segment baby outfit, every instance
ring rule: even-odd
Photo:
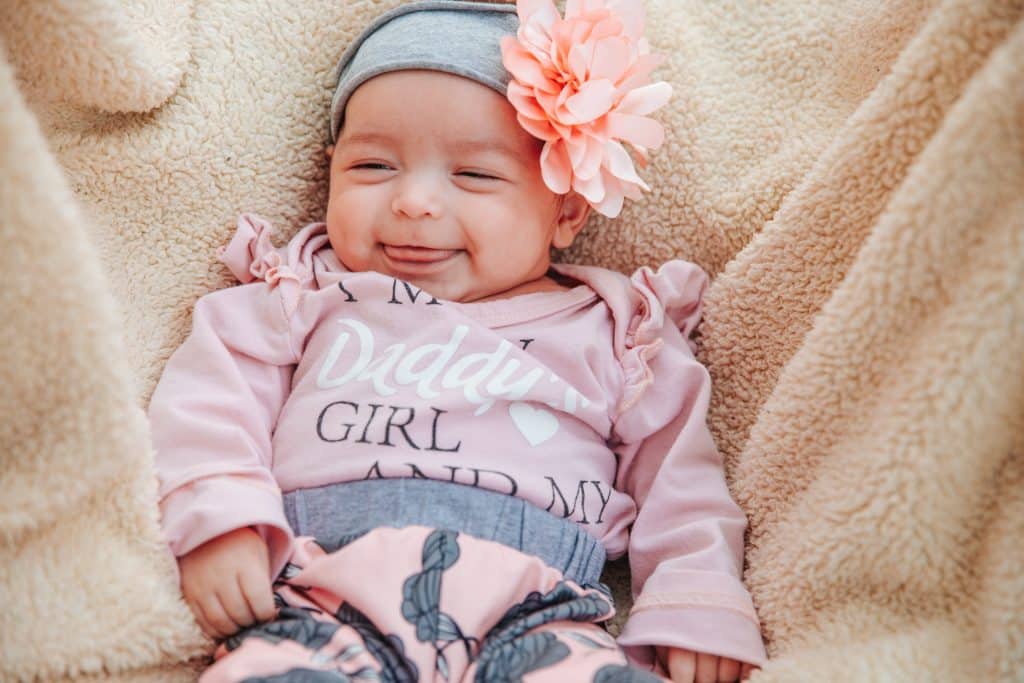
[[[403,281],[374,272],[347,272],[330,247],[323,223],[308,225],[282,249],[272,247],[268,222],[246,214],[221,257],[244,284],[205,295],[195,306],[192,333],[169,361],[150,404],[165,534],[176,557],[230,530],[252,526],[267,540],[281,619],[243,632],[222,644],[207,680],[268,679],[297,667],[386,680],[520,680],[641,680],[597,625],[613,612],[599,579],[604,560],[629,552],[636,604],[618,641],[635,663],[651,668],[653,645],[676,646],[760,664],[765,656],[751,600],[740,579],[745,518],[728,494],[719,457],[705,422],[710,385],[687,340],[697,322],[706,276],[697,266],[679,260],[627,276],[594,267],[553,265],[562,277],[580,283],[570,289],[474,303],[443,302]],[[278,664],[267,650],[288,656]]]

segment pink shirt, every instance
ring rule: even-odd
[[[292,534],[283,512],[280,492],[375,477],[424,477],[482,487],[519,497],[580,525],[603,543],[611,559],[629,551],[636,603],[619,642],[626,646],[673,645],[761,664],[764,653],[751,600],[740,580],[745,517],[727,493],[720,457],[704,422],[710,389],[707,371],[695,360],[687,339],[697,322],[706,276],[696,265],[674,260],[655,272],[643,268],[630,278],[599,268],[561,265],[554,268],[582,284],[567,291],[537,293],[481,303],[444,302],[402,281],[374,272],[348,272],[330,249],[323,223],[307,226],[282,250],[271,246],[269,223],[247,214],[222,256],[244,285],[211,293],[196,303],[191,334],[169,360],[149,410],[157,455],[163,527],[176,557],[225,532],[254,524],[268,541],[275,576],[291,552]],[[629,652],[643,660],[644,649]]]

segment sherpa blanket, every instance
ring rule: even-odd
[[[595,219],[567,259],[625,270],[679,256],[698,262],[715,276],[700,334],[701,354],[716,383],[711,418],[735,495],[751,518],[747,573],[772,658],[756,681],[1022,680],[1024,663],[1024,42],[1022,0],[776,0],[648,0],[649,33],[677,95],[663,118],[670,136],[646,173],[655,191],[612,223]],[[324,120],[336,56],[361,27],[397,0],[133,0],[8,0],[0,5],[0,528],[0,679],[189,681],[212,645],[201,637],[177,591],[174,567],[158,533],[151,449],[142,410],[166,359],[186,332],[194,299],[231,281],[213,257],[241,210],[255,210],[291,230],[318,216],[325,195]]]

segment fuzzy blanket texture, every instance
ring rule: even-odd
[[[595,219],[566,259],[625,270],[679,256],[698,262],[714,276],[698,341],[716,385],[711,417],[733,491],[751,519],[746,572],[772,658],[756,682],[1024,680],[1024,130],[1024,3],[1019,0],[718,0],[647,0],[650,41],[668,59],[659,74],[675,86],[675,99],[660,115],[670,136],[645,173],[655,190],[613,222]],[[396,0],[5,0],[0,12],[0,523],[0,680],[189,681],[209,650],[178,594],[174,567],[160,537],[145,405],[166,359],[188,331],[191,304],[203,293],[232,283],[213,251],[227,240],[239,211],[258,211],[283,228],[280,240],[321,215],[326,190],[323,148],[333,65],[349,39]]]

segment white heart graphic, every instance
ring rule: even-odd
[[[527,403],[517,402],[509,405],[509,414],[517,428],[530,444],[535,447],[553,437],[558,430],[559,424],[555,415],[543,409],[533,407]]]

